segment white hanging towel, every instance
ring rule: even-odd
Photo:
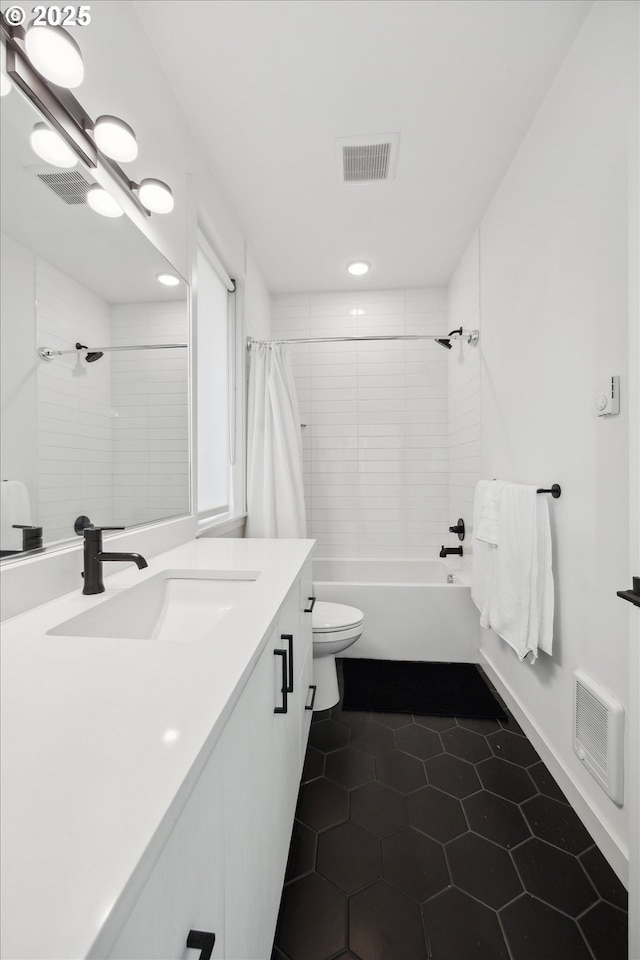
[[[513,648],[522,661],[530,653],[532,661],[536,659],[540,648],[551,654],[554,594],[551,564],[551,542],[548,506],[545,498],[537,495],[535,486],[506,483],[501,491],[499,505],[499,541],[496,553],[496,568],[489,599],[489,622],[494,631]]]
[[[21,481],[13,480],[0,481],[0,549],[7,550],[22,550],[22,530],[12,528],[14,524],[31,525],[32,518],[29,494],[26,485]]]
[[[496,575],[496,557],[499,533],[499,519],[498,510],[501,491],[505,485],[505,481],[492,481],[482,480],[477,483],[474,497],[473,518],[474,541],[471,592],[472,599],[480,612],[480,625],[487,630],[490,626],[489,617],[489,603]]]
[[[480,481],[475,491],[478,496],[477,511],[476,515],[476,504],[474,501],[474,534],[476,539],[497,546],[499,533],[499,507],[502,491],[506,484],[505,481],[492,480],[494,481]]]
[[[552,655],[554,607],[554,585],[552,567],[552,546],[548,500],[546,496],[540,494],[537,498],[537,533],[538,567],[537,597],[539,630],[537,648],[548,655]]]

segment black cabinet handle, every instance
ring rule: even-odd
[[[186,945],[189,948],[201,951],[199,960],[211,960],[216,937],[214,933],[194,930],[190,930],[187,938]]]
[[[288,673],[287,692],[292,694],[294,687],[294,678],[293,655],[293,634],[282,634],[280,639],[288,641]]]
[[[308,598],[310,602],[310,603],[309,607],[304,609],[305,614],[306,613],[310,613],[312,612],[316,602],[316,597],[314,596]]]
[[[282,656],[282,686],[281,690],[282,694],[282,705],[274,707],[274,714],[283,714],[287,713],[288,709],[287,703],[288,683],[287,658],[287,649],[274,649],[274,656]]]
[[[309,690],[313,691],[311,700],[310,704],[305,705],[305,710],[313,711],[316,695],[317,690],[317,686],[312,684],[313,685],[309,685]]]

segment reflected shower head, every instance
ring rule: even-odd
[[[450,341],[450,340],[443,338],[441,339],[437,338],[436,337],[435,342],[449,350],[452,349],[452,345]]]
[[[85,357],[86,363],[92,363],[102,358],[105,354],[101,351],[88,351]],[[80,343],[81,342],[76,342],[75,346],[77,350],[88,350],[87,346]]]

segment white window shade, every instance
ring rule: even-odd
[[[202,248],[198,245],[197,258],[197,411],[198,513],[201,518],[228,511],[229,506],[230,471],[229,458],[229,395],[228,290]]]

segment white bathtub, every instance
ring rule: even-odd
[[[360,658],[457,662],[477,662],[479,646],[479,617],[470,595],[470,587],[459,580],[457,574],[439,560],[318,559],[313,560],[314,593],[319,600],[341,602],[357,607],[365,613],[363,636],[345,652],[344,656]],[[447,577],[453,577],[453,582],[447,582]]]

